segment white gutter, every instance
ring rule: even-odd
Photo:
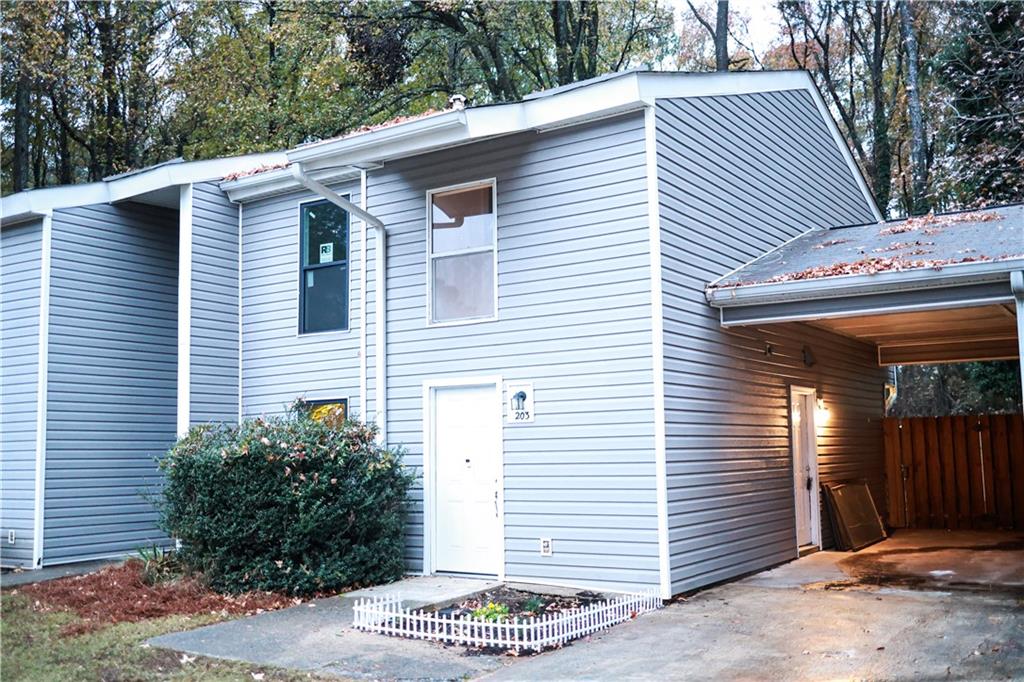
[[[706,297],[709,303],[720,308],[863,295],[875,293],[886,293],[1005,281],[1010,271],[1024,266],[1024,257],[1015,257],[1000,260],[954,264],[910,270],[889,271],[872,274],[845,275],[774,283],[711,287],[706,290]]]
[[[1018,360],[1021,367],[1021,378],[1022,398],[1024,398],[1024,271],[1015,271],[1010,274],[1011,290],[1014,296],[1016,307],[1017,334],[1018,346]]]
[[[364,208],[355,204],[309,176],[302,163],[294,162],[289,169],[294,179],[303,186],[358,218],[364,223],[364,244],[363,251],[365,260],[365,224],[373,227],[377,246],[375,256],[375,288],[376,298],[375,321],[375,359],[376,363],[375,392],[375,421],[380,428],[380,440],[385,441],[387,424],[386,395],[386,231],[384,223]],[[361,169],[361,191],[360,202],[363,206],[367,206],[366,171]],[[361,332],[363,339],[361,350],[363,357],[362,363],[365,367],[366,343],[365,332]],[[365,330],[365,294],[363,294],[363,326]],[[366,413],[365,406],[360,408]]]

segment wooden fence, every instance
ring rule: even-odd
[[[888,522],[890,526],[915,528],[984,529],[999,528],[1024,530],[1024,421],[1020,414],[924,418],[888,418],[883,421],[887,479]]]

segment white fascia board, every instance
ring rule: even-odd
[[[844,275],[786,282],[710,288],[705,292],[710,305],[722,308],[827,298],[839,298],[866,294],[926,289],[1009,280],[1009,272],[1024,268],[1024,258],[1017,257],[1002,260],[954,264],[933,268],[883,272],[872,274]]]
[[[457,138],[466,134],[466,111],[446,112],[371,131],[303,146],[286,152],[290,162],[304,162],[309,169],[323,166],[324,162],[343,157],[346,164],[356,163],[352,159],[361,158],[380,157],[379,149],[386,148],[413,151],[432,143],[438,138],[447,141],[454,133]]]
[[[219,183],[220,189],[226,193],[232,202],[246,202],[287,193],[299,189],[303,186],[296,180],[290,167],[286,167]],[[310,172],[309,176],[318,182],[327,185],[360,178],[360,169],[352,166],[344,166]]]
[[[97,182],[84,184],[29,190],[6,196],[0,200],[0,214],[4,225],[47,215],[57,208],[105,203],[109,202],[109,190],[106,182]]]
[[[229,174],[251,170],[263,166],[287,163],[284,152],[271,153],[213,159],[160,166],[153,169],[110,181],[110,202],[123,201],[142,194],[170,186],[183,185],[218,180]]]
[[[287,158],[283,152],[273,152],[190,162],[167,164],[105,181],[30,190],[3,197],[0,201],[0,214],[4,225],[43,215],[56,209],[118,202],[162,188],[220,179],[229,174],[254,169],[261,166],[287,163]]]
[[[790,90],[816,90],[808,72],[791,70],[784,71],[709,72],[703,73],[640,72],[634,75],[639,79],[640,95],[646,102],[652,103],[656,99],[663,99],[708,96],[737,95]]]

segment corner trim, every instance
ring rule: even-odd
[[[43,535],[44,529],[45,478],[47,439],[48,372],[48,351],[50,300],[52,239],[52,211],[46,210],[42,216],[42,229],[40,250],[40,303],[38,323],[37,364],[36,438],[34,495],[32,568],[41,568],[44,549]]]
[[[661,254],[660,242],[661,238],[657,165],[656,128],[656,106],[650,106],[645,109],[644,120],[649,233],[651,308],[652,356],[656,485],[657,525],[658,535],[660,590],[662,598],[671,598],[670,551],[668,527],[666,427],[665,406],[663,304]]]
[[[179,199],[178,289],[177,312],[177,408],[176,432],[179,437],[187,433],[191,424],[190,402],[191,380],[191,305],[192,283],[192,227],[193,185],[181,185]]]

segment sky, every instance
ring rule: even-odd
[[[780,26],[779,13],[776,7],[776,0],[730,0],[730,10],[749,17],[748,29],[751,46],[757,55],[761,55],[774,39],[780,35]],[[669,4],[676,10],[676,16],[683,12],[689,13],[690,9],[685,0],[669,0]],[[714,6],[713,0],[691,0],[696,7],[701,8],[706,4]],[[707,17],[713,21],[713,15]]]

